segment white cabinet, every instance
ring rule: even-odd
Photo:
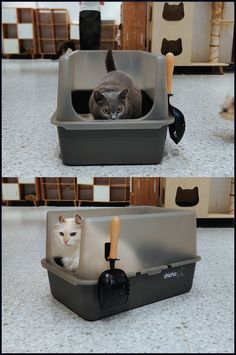
[[[16,8],[2,8],[2,21],[3,25],[5,23],[12,23],[16,24],[17,22],[17,15]]]
[[[33,39],[33,25],[31,24],[27,24],[19,23],[18,26],[18,38],[21,39]]]
[[[19,53],[19,44],[18,39],[4,39],[3,42],[3,52],[6,54],[15,54]]]
[[[71,40],[75,39],[73,40],[78,40],[80,39],[79,30],[79,24],[70,24],[70,38]]]
[[[94,185],[93,195],[93,199],[94,201],[103,202],[109,202],[110,200],[110,187],[108,186],[102,186]]]
[[[33,177],[19,177],[18,179],[18,183],[21,184],[35,184],[35,178]]]
[[[93,177],[77,177],[77,184],[89,185],[93,185]]]
[[[20,200],[19,187],[20,186],[16,183],[3,183],[2,186],[2,197],[3,201],[14,200]]]

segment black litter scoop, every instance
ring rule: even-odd
[[[123,270],[115,268],[115,261],[119,259],[117,259],[117,250],[118,240],[120,232],[120,221],[118,217],[113,217],[111,224],[110,235],[110,251],[109,255],[110,269],[103,272],[100,276],[98,282],[98,293],[100,305],[101,308],[109,308],[122,305],[128,302],[129,294],[129,280],[126,274]]]
[[[175,107],[170,104],[170,97],[174,95],[172,94],[171,93],[171,84],[173,75],[174,67],[174,57],[173,53],[170,52],[166,54],[166,59],[167,81],[167,87],[168,101],[168,105],[169,113],[174,116],[175,122],[169,125],[169,133],[172,140],[177,144],[180,142],[184,134],[185,130],[185,119],[183,114],[179,109]]]

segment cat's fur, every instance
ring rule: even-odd
[[[223,103],[221,107],[220,115],[225,119],[230,120],[234,120],[234,97],[227,97]]]
[[[141,117],[142,113],[142,94],[140,89],[133,82],[132,78],[126,73],[116,69],[113,58],[112,51],[108,49],[105,62],[108,73],[104,76],[102,80],[93,91],[89,103],[90,111],[94,118],[95,119],[111,120],[126,119],[132,119]]]
[[[65,268],[70,271],[74,271],[79,267],[80,251],[81,229],[82,217],[76,214],[74,218],[65,218],[62,216],[59,217],[59,222],[55,225],[54,232],[54,236],[58,246],[61,252],[62,263]]]

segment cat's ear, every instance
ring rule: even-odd
[[[79,215],[77,215],[79,214],[75,215],[75,221],[77,224],[81,224],[83,218]]]
[[[104,99],[105,98],[103,94],[102,95],[99,91],[95,91],[94,94],[95,101],[98,103],[101,103]]]
[[[121,92],[119,95],[119,99],[124,100],[125,100],[128,92],[128,89],[125,89],[122,91]]]
[[[59,222],[61,223],[65,223],[65,219],[64,216],[59,216]]]
[[[198,192],[198,188],[199,187],[195,186],[192,191],[197,192]]]

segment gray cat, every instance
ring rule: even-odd
[[[130,119],[142,117],[142,95],[141,91],[133,82],[130,76],[126,73],[116,69],[113,58],[112,51],[108,49],[105,62],[108,73],[104,77],[97,87],[93,91],[89,103],[90,112],[96,120],[107,120]]]

